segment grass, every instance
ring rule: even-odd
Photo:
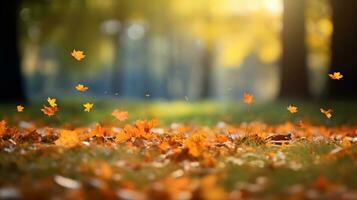
[[[100,122],[112,124],[116,122],[110,115],[113,109],[117,108],[125,110],[129,112],[129,122],[141,119],[157,118],[162,124],[179,123],[188,123],[204,125],[215,125],[220,121],[224,121],[230,123],[239,123],[253,121],[260,121],[272,124],[282,123],[288,121],[298,122],[299,120],[303,120],[318,124],[322,124],[327,126],[340,125],[357,125],[357,103],[338,101],[321,103],[317,102],[289,101],[282,101],[262,103],[255,103],[249,106],[238,102],[223,102],[211,101],[197,102],[175,101],[171,102],[165,101],[130,101],[126,100],[118,101],[111,99],[104,99],[97,101],[92,101],[95,105],[93,111],[89,113],[84,113],[82,105],[85,101],[77,99],[64,99],[59,101],[60,110],[55,117],[48,118],[42,114],[40,110],[43,104],[38,101],[31,102],[30,104],[25,106],[25,113],[16,113],[16,105],[0,105],[0,118],[5,119],[11,122],[16,122],[23,120],[35,121],[46,124],[57,125],[67,124],[78,125]],[[325,108],[331,108],[335,111],[332,120],[326,119],[319,111],[320,107]],[[293,116],[287,112],[286,107],[291,104],[299,106],[299,113]]]
[[[357,125],[357,104],[353,102],[328,102],[322,105],[316,102],[292,102],[300,108],[298,115],[291,115],[285,109],[291,102],[259,103],[249,106],[240,103],[230,102],[163,102],[159,101],[149,102],[141,102],[104,100],[95,102],[94,111],[84,114],[81,100],[65,100],[59,100],[60,112],[54,117],[48,118],[41,113],[40,109],[43,104],[35,102],[25,106],[25,113],[17,113],[15,109],[16,105],[0,105],[0,119],[5,119],[12,125],[17,125],[19,121],[34,121],[37,125],[62,126],[69,124],[73,126],[83,126],[97,122],[104,124],[116,124],[122,126],[109,115],[115,107],[129,112],[129,123],[139,119],[148,119],[155,118],[159,119],[160,125],[166,127],[172,123],[183,123],[194,126],[214,126],[221,121],[234,124],[252,121],[261,121],[271,124],[277,124],[289,121],[297,122],[303,120],[316,124],[331,126]],[[288,195],[297,195],[286,192],[295,186],[301,186],[307,191],[313,187],[318,177],[325,177],[328,185],[338,186],[342,185],[351,190],[357,190],[357,164],[356,160],[357,152],[357,146],[353,145],[347,150],[332,156],[330,152],[338,147],[339,143],[332,140],[315,141],[307,140],[297,141],[285,147],[267,146],[261,141],[248,138],[244,138],[236,141],[237,149],[228,155],[216,157],[217,163],[215,167],[209,167],[200,165],[185,171],[185,175],[197,180],[212,173],[218,178],[218,185],[228,191],[239,188],[252,194],[252,184],[257,188],[254,192],[254,197],[284,197]],[[173,172],[183,169],[196,160],[190,160],[177,162],[173,160],[162,166],[155,165],[156,161],[161,165],[160,152],[139,148],[135,150],[127,149],[120,145],[113,146],[97,145],[86,146],[82,145],[67,149],[52,145],[39,145],[28,143],[14,147],[3,145],[0,152],[0,190],[2,185],[10,185],[26,189],[30,183],[29,190],[36,190],[35,184],[53,184],[53,176],[60,175],[75,179],[82,183],[93,184],[94,177],[103,177],[107,171],[107,165],[110,169],[110,178],[104,181],[111,187],[123,184],[127,181],[144,190],[156,180],[160,180],[171,176]],[[331,120],[327,120],[319,111],[319,107],[332,108],[336,111]],[[65,190],[57,185],[51,185],[52,189],[48,194],[53,194]],[[146,153],[149,152],[152,157],[148,160]],[[257,183],[264,179],[267,183]],[[124,161],[126,166],[120,165]],[[323,195],[324,191],[318,191]]]
[[[257,195],[284,195],[287,189],[298,184],[308,187],[312,186],[317,177],[322,176],[326,177],[332,182],[338,184],[345,184],[352,189],[357,189],[357,176],[355,172],[357,168],[355,161],[351,155],[357,156],[357,146],[352,148],[349,155],[344,155],[331,159],[327,156],[329,151],[336,148],[336,144],[330,143],[312,143],[308,142],[291,145],[281,151],[278,147],[253,146],[257,149],[247,157],[248,152],[238,153],[231,156],[237,159],[242,159],[243,165],[234,164],[223,157],[220,158],[220,165],[225,167],[219,167],[213,171],[208,168],[199,166],[197,170],[188,171],[191,177],[201,177],[207,174],[216,174],[219,178],[219,184],[227,190],[231,190],[241,184],[249,183],[254,184],[260,176],[268,179],[268,185],[261,190],[257,192]],[[87,170],[79,167],[90,166],[95,162],[95,168],[100,168],[100,163],[106,163],[114,170],[113,174],[117,173],[121,175],[121,179],[135,183],[138,188],[144,188],[152,182],[152,179],[160,179],[169,176],[174,171],[183,167],[176,163],[171,163],[161,168],[154,167],[151,162],[142,162],[144,156],[137,152],[130,153],[124,149],[118,148],[112,148],[97,146],[84,147],[82,146],[63,151],[63,149],[54,148],[50,148],[34,150],[24,148],[10,153],[2,152],[0,158],[0,183],[15,183],[19,185],[24,184],[23,180],[42,180],[59,174],[79,180],[83,182],[89,178],[95,176],[93,169]],[[281,166],[272,167],[270,161],[266,158],[267,152],[280,152],[287,157]],[[129,167],[119,167],[118,162],[123,160],[127,161]],[[300,169],[293,169],[289,166],[293,163],[301,163]],[[265,166],[256,165],[257,161],[261,161]],[[315,161],[319,158],[318,162]]]

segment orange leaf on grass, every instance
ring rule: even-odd
[[[121,111],[117,109],[116,109],[110,114],[120,121],[125,121],[128,117],[128,112],[124,111]]]
[[[58,111],[58,107],[56,105],[55,107],[47,106],[44,105],[44,106],[41,110],[43,113],[49,117],[53,116]]]
[[[59,140],[58,138],[55,142],[56,145],[67,147],[72,147],[78,145],[80,142],[79,136],[77,132],[76,131],[66,130],[61,130],[60,133]]]
[[[162,141],[164,142],[161,142],[158,146],[161,151],[167,151],[170,147],[169,143],[166,141]]]
[[[121,143],[125,142],[131,138],[131,135],[130,135],[123,131],[119,132],[118,134],[116,134],[115,138],[115,142],[117,143]]]
[[[339,80],[343,78],[343,75],[339,72],[335,72],[332,74],[328,74],[330,78],[330,79],[335,80]]]
[[[0,121],[0,136],[4,135],[5,134],[7,129],[6,125],[6,121],[5,120],[1,120],[3,121]]]
[[[243,98],[243,102],[246,104],[251,104],[253,101],[253,95],[250,94],[246,92],[244,92]]]
[[[78,51],[74,49],[71,53],[71,54],[77,61],[81,61],[84,57],[85,58],[84,52],[83,51],[79,51],[78,49]]]

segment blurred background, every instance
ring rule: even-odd
[[[3,71],[1,80],[2,100],[36,99],[51,96],[70,96],[79,95],[73,87],[79,83],[89,86],[89,90],[85,95],[96,97],[110,97],[144,99],[193,100],[209,99],[226,100],[241,98],[244,91],[252,93],[256,99],[262,101],[273,100],[278,97],[293,98],[351,97],[356,95],[356,59],[354,55],[356,51],[356,0],[184,0],[4,0],[1,7],[3,25],[1,36],[2,43],[1,52],[2,67]],[[345,76],[343,80],[329,84],[327,73],[339,70]],[[73,59],[70,54],[73,49],[85,51],[86,57],[81,63]]]

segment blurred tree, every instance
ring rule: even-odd
[[[20,66],[20,59],[18,45],[17,29],[18,13],[18,9],[20,4],[20,0],[3,0],[0,4],[0,17],[2,29],[0,32],[1,44],[0,58],[3,71],[0,76],[0,101],[6,102],[21,101],[25,101],[24,89],[22,84],[22,80]]]
[[[344,75],[343,79],[339,81],[329,81],[329,95],[334,98],[344,98],[357,97],[357,60],[356,56],[357,48],[357,0],[331,0],[332,8],[333,10],[332,19],[334,27],[334,30],[332,38],[332,49],[331,72],[339,71]]]
[[[307,71],[306,62],[305,34],[305,0],[284,0],[283,28],[282,33],[282,47],[281,70],[281,84],[280,97],[285,98],[296,97],[303,98],[309,96]]]

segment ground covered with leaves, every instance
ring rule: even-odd
[[[106,122],[77,125],[68,122],[55,124],[43,123],[24,117],[5,118],[0,124],[0,199],[131,199],[135,200],[146,199],[268,199],[357,199],[357,126],[349,125],[313,125],[302,119],[296,118],[273,124],[255,121],[247,122],[220,121],[210,115],[216,123],[188,123],[183,120],[175,122],[160,121],[159,116],[150,117],[145,116],[148,120],[133,119],[123,122]],[[216,115],[223,118],[224,113]],[[60,118],[55,120],[65,119],[59,114]],[[120,112],[117,117],[123,117]]]

